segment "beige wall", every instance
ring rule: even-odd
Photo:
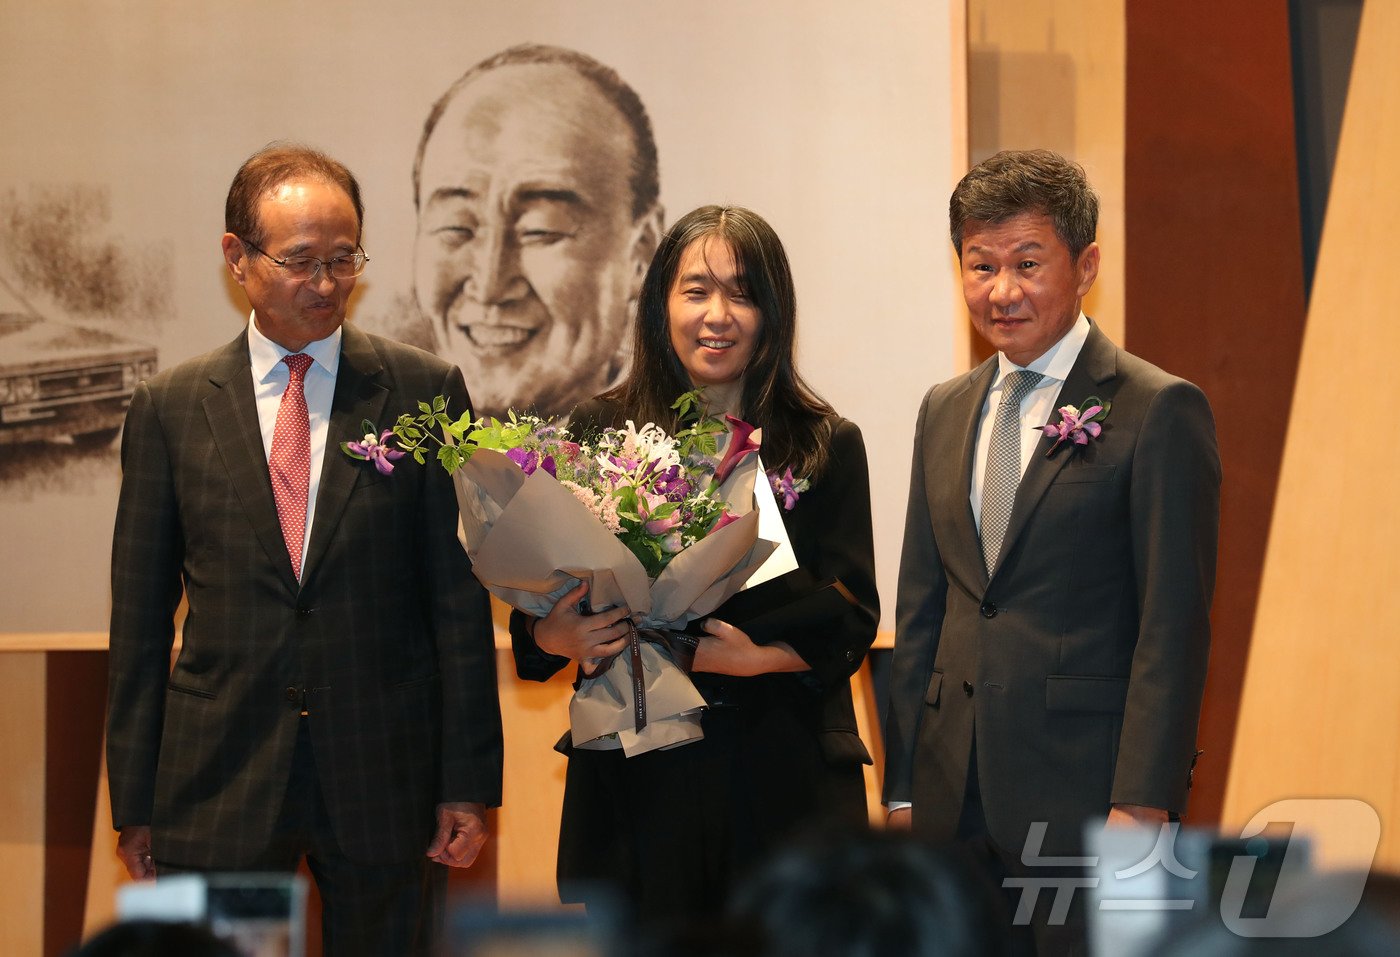
[[[1103,256],[1099,277],[1083,308],[1116,343],[1124,342],[1124,94],[1125,72],[1124,0],[1049,0],[1032,4],[1023,0],[969,0],[967,7],[968,61],[968,126],[970,161],[975,163],[1002,149],[1049,148],[1081,162],[1102,200],[1098,237]]]
[[[1400,461],[1395,422],[1400,392],[1394,357],[1400,353],[1400,323],[1395,322],[1393,280],[1387,257],[1400,216],[1400,182],[1393,159],[1400,150],[1400,74],[1393,61],[1400,44],[1400,4],[1365,4],[1291,411],[1287,435],[1225,802],[1225,823],[1240,824],[1277,799],[1318,797],[1359,798],[1378,810],[1383,826],[1377,866],[1400,870],[1400,829],[1386,826],[1400,815],[1400,577],[1400,501],[1395,488]],[[1365,865],[1371,849],[1344,817],[1334,813],[1316,824],[1322,855],[1328,863]]]

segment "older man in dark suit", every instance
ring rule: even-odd
[[[136,389],[121,449],[124,473],[114,541],[108,758],[119,853],[133,878],[183,871],[288,870],[304,855],[322,893],[324,940],[330,954],[426,954],[439,913],[447,865],[469,866],[486,839],[485,809],[500,802],[502,747],[489,608],[456,537],[456,506],[450,483],[442,470],[407,467],[387,473],[341,452],[340,442],[364,437],[363,421],[385,425],[439,393],[460,413],[470,401],[459,370],[428,354],[342,326],[347,300],[364,266],[360,188],[345,166],[306,147],[272,146],[249,158],[234,179],[226,205],[225,261],[253,307],[249,325],[232,343],[166,371]],[[188,600],[182,647],[172,669],[173,617],[182,594]]]
[[[899,587],[884,793],[893,819],[935,839],[977,841],[1011,877],[1052,877],[1037,862],[1076,854],[1086,821],[1162,824],[1185,808],[1206,671],[1217,536],[1220,469],[1211,411],[1201,390],[1117,348],[1080,310],[1098,271],[1097,200],[1079,167],[1047,151],[1001,153],[978,165],[958,184],[950,204],[952,234],[973,325],[999,352],[977,369],[929,390],[919,413]],[[1082,946],[1080,928],[1058,928],[1040,910],[1035,935],[1045,953],[1072,952]]]

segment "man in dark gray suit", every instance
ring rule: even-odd
[[[485,808],[500,803],[502,749],[489,605],[456,538],[456,506],[450,482],[441,469],[407,466],[388,473],[343,453],[339,444],[363,439],[366,419],[382,427],[439,393],[458,414],[470,405],[460,370],[427,353],[342,326],[349,296],[364,266],[360,188],[344,165],[308,148],[274,145],[252,156],[235,176],[226,205],[225,261],[253,307],[249,325],[230,343],[140,384],[131,402],[122,445],[123,479],[114,539],[108,756],[114,825],[120,829],[119,853],[133,878],[196,871],[291,870],[304,854],[321,891],[327,953],[427,954],[440,911],[446,868],[471,864],[486,838]],[[179,655],[172,668],[173,616],[183,594],[188,604]]]
[[[1080,310],[1096,277],[1100,254],[1094,238],[1099,204],[1080,167],[1046,151],[1000,153],[975,167],[956,187],[950,203],[952,238],[960,260],[964,293],[974,326],[999,352],[971,372],[929,389],[919,413],[899,585],[885,789],[892,819],[936,840],[977,841],[1011,877],[1048,877],[1036,860],[1077,854],[1086,821],[1162,824],[1185,808],[1206,671],[1217,537],[1220,469],[1211,411],[1201,390],[1117,348]],[[1057,953],[1082,947],[1079,929],[1049,926],[1042,909],[1035,931],[1043,951]],[[1097,422],[1088,422],[1091,405],[1107,411]]]

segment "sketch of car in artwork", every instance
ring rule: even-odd
[[[157,351],[152,347],[99,328],[62,323],[39,316],[20,300],[0,298],[0,445],[68,437],[78,446],[94,447],[109,444],[118,435],[136,385],[157,370]]]

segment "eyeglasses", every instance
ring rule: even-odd
[[[351,279],[361,275],[369,258],[362,250],[352,255],[337,257],[327,261],[314,257],[291,257],[284,259],[278,259],[248,240],[239,237],[240,241],[284,270],[288,278],[297,281],[311,281],[318,275],[322,267],[326,268],[330,276],[336,279]]]

